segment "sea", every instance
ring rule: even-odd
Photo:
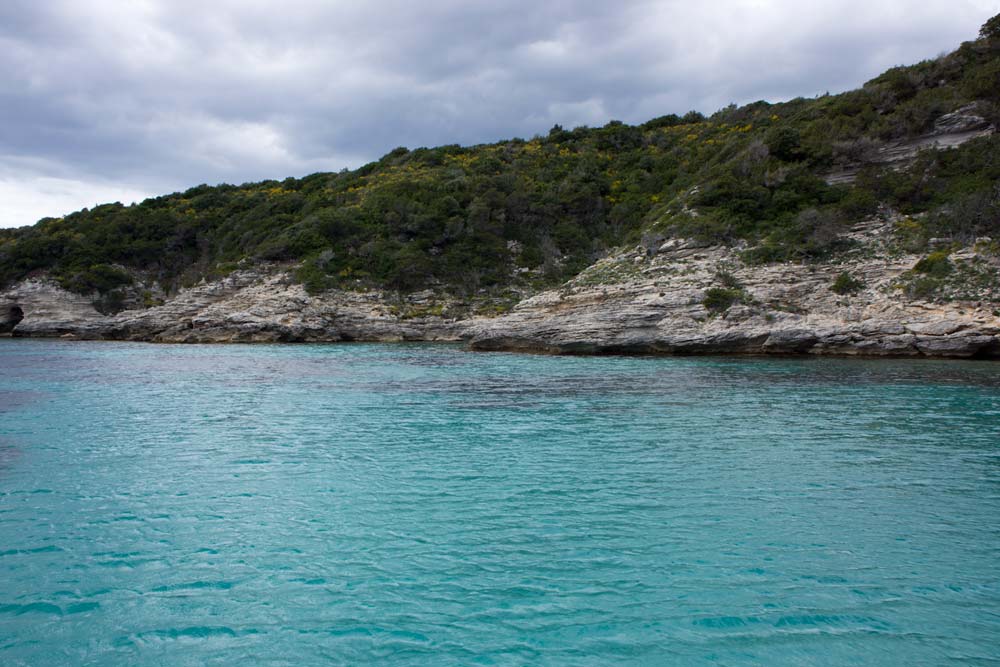
[[[1000,665],[1000,366],[996,362],[727,357],[567,357],[470,352],[449,344],[187,345],[0,339],[0,666],[217,665],[767,665]]]

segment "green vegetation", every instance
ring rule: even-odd
[[[931,254],[917,262],[912,271],[926,275],[933,278],[943,278],[953,271],[954,267],[949,258],[949,253],[945,251],[938,251]]]
[[[722,286],[722,287],[735,290],[741,290],[743,286],[736,276],[724,269],[716,270],[716,278]]]
[[[903,273],[895,286],[909,297],[932,301],[966,301],[970,302],[993,301],[1000,299],[1000,282],[997,278],[995,259],[988,256],[989,251],[993,249],[992,243],[977,245],[978,253],[958,259],[953,258],[944,250],[931,253],[917,262],[911,270]]]
[[[747,296],[743,290],[723,287],[715,287],[707,289],[701,304],[712,313],[720,313],[724,312],[737,303],[746,302]]]
[[[702,303],[711,314],[721,314],[737,303],[750,304],[754,303],[753,297],[745,290],[743,285],[736,276],[724,269],[718,269],[715,273],[715,278],[721,286],[709,288],[705,293]]]
[[[594,286],[614,284],[631,281],[641,277],[641,269],[632,262],[625,259],[599,262],[587,268],[576,278],[575,283],[580,286]]]
[[[843,295],[855,294],[860,291],[865,287],[865,283],[853,277],[846,271],[839,274],[830,288],[832,292]]]
[[[728,107],[707,118],[698,112],[664,116],[634,127],[614,120],[601,128],[551,129],[546,136],[469,147],[399,148],[356,170],[240,185],[200,186],[133,205],[107,204],[15,230],[0,230],[0,286],[46,271],[74,292],[99,294],[103,308],[114,308],[125,288],[136,280],[157,281],[168,293],[198,280],[226,275],[243,262],[285,262],[310,292],[339,287],[392,289],[407,292],[439,287],[460,295],[499,294],[514,286],[537,288],[555,285],[575,275],[616,246],[675,235],[746,245],[742,257],[749,263],[819,260],[849,247],[843,232],[856,220],[889,210],[910,216],[900,227],[900,242],[913,250],[925,250],[933,237],[968,243],[981,236],[1000,237],[1000,136],[972,140],[953,150],[923,150],[910,168],[898,171],[869,161],[881,145],[929,133],[940,116],[966,106],[992,123],[1000,122],[1000,16],[984,24],[980,37],[947,55],[909,67],[896,67],[852,92],[773,104],[764,102]],[[823,176],[842,168],[860,169],[853,185],[828,185]],[[720,304],[740,289],[723,285],[711,301]],[[624,267],[606,267],[609,273],[637,271]]]

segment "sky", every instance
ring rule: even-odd
[[[552,126],[602,125],[611,119],[632,123],[695,109],[708,114],[731,103],[778,101],[852,89],[892,66],[935,57],[976,36],[981,25],[999,10],[994,0],[617,0],[512,0],[489,2],[470,0],[268,0],[4,0],[0,5],[0,227],[20,226],[104,202],[132,202],[206,183],[239,183],[357,167],[395,148],[480,143],[547,133]]]

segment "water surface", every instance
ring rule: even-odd
[[[634,665],[1000,665],[1000,365],[983,362],[717,358],[569,358],[466,353],[457,347],[424,345],[182,346],[5,340],[0,348],[0,664],[7,665]]]

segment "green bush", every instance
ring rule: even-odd
[[[924,300],[933,300],[939,293],[943,285],[940,279],[933,277],[926,276],[910,280],[903,285],[904,293],[909,297]]]
[[[854,294],[862,290],[865,286],[864,282],[854,278],[846,271],[839,274],[830,288],[835,293],[842,295]]]
[[[943,278],[952,272],[954,267],[949,258],[949,253],[946,251],[937,251],[918,261],[913,267],[913,271],[920,273],[933,278]]]
[[[772,155],[783,161],[793,161],[802,157],[803,155],[800,149],[800,144],[801,140],[799,131],[793,127],[782,126],[769,131],[765,140],[770,153]]]
[[[86,293],[97,292],[101,294],[106,294],[117,288],[131,284],[133,280],[130,274],[118,268],[105,264],[93,264],[88,267],[71,272],[60,280],[61,285],[68,290],[80,293]]]
[[[741,290],[737,289],[713,287],[707,290],[701,304],[708,310],[716,313],[720,313],[725,311],[735,304],[742,301],[746,294]]]
[[[741,290],[743,286],[742,284],[736,276],[727,270],[718,270],[715,275],[722,287],[734,290]]]
[[[1000,14],[997,14],[985,22],[981,28],[979,34],[981,39],[988,41],[986,42],[1000,41]]]

